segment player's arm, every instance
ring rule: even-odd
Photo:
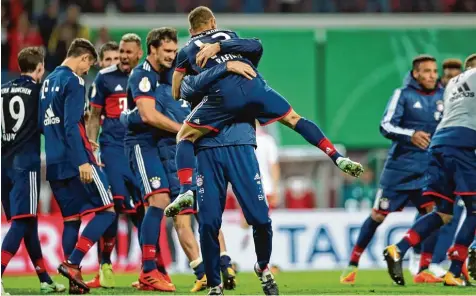
[[[400,125],[403,119],[405,112],[405,97],[400,89],[397,89],[388,103],[380,125],[380,131],[383,136],[389,139],[403,143],[412,143],[416,146],[422,149],[426,149],[430,142],[430,136],[428,133],[421,131],[416,131],[413,129],[402,128]]]
[[[172,96],[175,100],[179,100],[181,98],[180,93],[180,87],[183,80],[185,76],[191,67],[190,68],[190,63],[188,62],[188,58],[184,49],[181,49],[177,55],[176,60],[176,67],[172,77]]]
[[[237,53],[242,54],[249,59],[253,64],[253,65],[257,66],[262,56],[263,48],[260,40],[255,38],[249,39],[233,38],[224,40],[211,44],[204,44],[201,48],[200,52],[197,53],[196,60],[197,65],[203,68],[206,64],[209,58],[219,53]]]
[[[89,139],[95,143],[97,143],[97,140],[100,128],[100,123],[102,111],[105,103],[105,94],[104,85],[101,74],[98,74],[94,82],[91,87],[92,87],[91,95],[90,100],[90,113],[86,128],[87,134]]]
[[[64,118],[65,120],[64,125],[66,138],[66,142],[69,148],[70,154],[68,157],[72,162],[76,166],[79,168],[81,182],[90,183],[92,180],[92,169],[88,158],[84,149],[84,143],[81,134],[85,132],[81,123],[81,119],[83,114],[85,90],[84,85],[84,81],[79,77],[71,77],[68,81],[64,91],[65,93]]]
[[[147,124],[169,132],[176,133],[180,130],[181,126],[182,125],[172,120],[160,112],[156,110],[155,92],[155,88],[157,81],[154,74],[137,75],[133,75],[129,80],[129,84],[131,85],[132,95],[135,102],[142,121]]]

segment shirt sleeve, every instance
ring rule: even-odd
[[[69,158],[76,167],[89,162],[85,149],[85,141],[88,141],[86,135],[84,126],[82,122],[85,94],[84,80],[79,77],[71,77],[65,86],[64,95],[65,95],[64,116],[64,124],[67,146],[69,147],[68,151],[70,152]]]
[[[105,103],[105,99],[107,95],[105,92],[106,91],[104,83],[103,76],[99,73],[91,86],[90,103],[91,106],[100,108],[104,107]]]
[[[150,99],[155,100],[155,92],[157,81],[157,74],[147,71],[134,71],[128,82],[130,86],[132,96],[134,101],[141,99]]]
[[[380,129],[383,136],[389,139],[406,143],[409,143],[413,134],[414,134],[415,130],[408,129],[400,127],[401,122],[404,116],[405,107],[405,97],[402,93],[401,89],[397,89],[391,98],[388,103],[381,122]]]
[[[185,100],[190,102],[194,101],[198,97],[203,97],[211,84],[215,82],[226,73],[227,73],[226,64],[222,63],[200,73],[194,76],[190,75],[186,76],[183,81],[181,85],[180,94],[181,92],[181,98]]]
[[[191,71],[191,66],[186,53],[184,49],[181,49],[177,55],[175,72],[176,71],[184,73],[190,73]]]

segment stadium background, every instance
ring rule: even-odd
[[[336,269],[345,265],[361,224],[371,208],[389,142],[379,134],[379,123],[385,106],[394,89],[400,86],[414,56],[423,53],[434,55],[440,63],[447,58],[463,58],[475,50],[476,30],[476,0],[400,0],[274,0],[176,0],[98,0],[90,1],[2,0],[2,83],[19,74],[15,61],[17,52],[27,45],[42,45],[48,50],[47,67],[50,71],[64,59],[68,45],[74,37],[88,37],[97,47],[110,40],[119,40],[123,33],[134,32],[144,39],[149,29],[156,27],[171,26],[178,28],[181,45],[188,39],[186,13],[199,4],[207,5],[219,13],[217,17],[219,26],[235,30],[243,37],[257,37],[262,40],[265,52],[260,69],[270,84],[287,98],[300,114],[317,122],[342,151],[362,162],[366,167],[366,174],[359,180],[349,179],[335,169],[326,156],[309,146],[296,134],[276,124],[271,125],[267,131],[278,141],[281,177],[278,208],[271,213],[275,228],[273,262],[285,270]],[[61,221],[52,202],[48,183],[42,183],[40,228],[45,258],[50,269],[54,269],[60,261]],[[242,229],[238,209],[225,212],[224,229],[231,257],[241,263],[244,270],[251,270],[254,250],[249,230]],[[363,257],[361,267],[366,268],[384,267],[379,255],[382,247],[400,236],[411,223],[415,212],[410,209],[392,216],[378,232],[373,244]],[[140,261],[140,251],[134,238],[129,245],[131,227],[122,219],[116,264],[116,270],[134,271]],[[188,273],[188,263],[178,244],[171,224],[167,222],[168,235],[163,241],[170,251],[167,261],[172,271]],[[25,250],[21,249],[18,256],[11,261],[7,274],[33,273]],[[96,270],[96,253],[91,251],[83,263],[83,271]],[[86,80],[89,86],[98,69],[90,72]],[[9,228],[2,217],[2,237]]]

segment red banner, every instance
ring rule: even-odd
[[[141,260],[141,251],[138,242],[137,235],[137,231],[133,226],[131,231],[127,222],[127,218],[121,216],[119,223],[117,240],[115,249],[111,257],[115,272],[132,272],[140,270]],[[44,215],[39,217],[39,233],[45,265],[49,272],[56,272],[56,268],[63,260],[62,242],[63,220],[60,215],[56,215],[48,216]],[[6,275],[22,275],[34,273],[34,268],[30,260],[26,249],[22,243],[17,253],[11,260],[5,272]],[[90,273],[98,270],[97,248],[95,245],[84,258],[81,264],[83,273]],[[166,235],[162,235],[160,243],[164,263],[168,266],[171,261],[170,253]],[[10,226],[6,221],[5,217],[2,214],[1,227],[1,234],[2,242]],[[93,216],[89,215],[83,218],[83,222],[81,226],[81,232],[87,223]],[[163,219],[161,227],[161,233],[166,234],[165,219]],[[130,235],[131,241],[128,240],[130,230]]]

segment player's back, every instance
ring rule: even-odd
[[[45,139],[45,144],[47,168],[47,179],[63,179],[78,175],[77,167],[72,163],[71,156],[71,152],[79,147],[70,147],[67,142],[70,130],[67,126],[72,119],[68,116],[65,110],[69,107],[68,104],[77,104],[80,109],[79,113],[83,114],[83,110],[85,99],[85,93],[84,80],[73,72],[69,67],[63,66],[59,66],[44,80],[40,96],[40,123]],[[87,139],[84,124],[82,117],[79,123],[79,128],[83,142],[82,144],[88,147],[89,143]],[[75,100],[81,100],[78,102],[68,101],[68,97],[73,99],[73,95]],[[93,155],[87,155],[87,158],[94,159]],[[85,149],[84,153],[88,154]]]
[[[442,145],[446,145],[460,147],[472,148],[476,149],[476,69],[470,69],[455,77],[450,80],[446,88],[444,96],[444,112],[442,120],[438,126],[435,134],[432,139],[431,146],[433,147]]]
[[[2,104],[2,167],[26,168],[40,163],[40,132],[38,128],[38,108],[39,92],[41,85],[36,83],[30,76],[23,75],[16,79],[11,81],[1,86]]]
[[[236,53],[219,53],[215,56],[209,59],[203,69],[196,64],[196,55],[200,50],[200,46],[207,43],[214,43],[223,40],[239,38],[235,32],[228,30],[212,29],[193,36],[179,52],[177,58],[177,66],[176,71],[184,72],[188,74],[196,74],[228,61],[237,60],[247,63],[252,67],[255,68],[253,64],[247,58],[240,54]],[[217,81],[210,89],[210,93],[213,93],[223,89],[232,88],[249,80],[244,77],[230,72],[226,74],[223,78]],[[258,73],[257,69],[254,70]]]
[[[117,65],[114,65],[100,70],[92,86],[90,106],[102,108],[102,112],[105,117],[102,123],[102,129],[99,140],[102,145],[106,145],[123,146],[126,130],[120,122],[119,118],[121,112],[128,109],[126,89],[128,78],[128,74],[121,71]]]

